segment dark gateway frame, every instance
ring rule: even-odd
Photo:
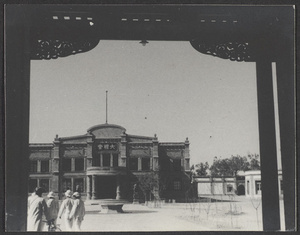
[[[279,205],[278,188],[277,175],[276,146],[271,63],[276,61],[280,131],[281,143],[284,201],[286,230],[296,230],[295,211],[295,139],[296,135],[295,126],[295,71],[294,66],[295,56],[294,45],[295,35],[294,16],[295,12],[293,6],[265,6],[171,5],[41,5],[5,5],[5,96],[6,100],[5,120],[6,124],[5,141],[5,168],[6,172],[5,195],[6,231],[26,231],[27,205],[27,185],[28,167],[29,110],[30,60],[45,59],[56,59],[91,50],[103,39],[126,40],[141,40],[190,41],[192,46],[201,53],[235,61],[247,61],[256,62],[258,103],[259,135],[262,175],[262,184],[263,230],[280,230]],[[144,22],[144,18],[152,18],[152,22]],[[75,20],[78,16],[82,20]]]

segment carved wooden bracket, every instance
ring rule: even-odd
[[[46,59],[44,60],[56,59],[60,57],[64,57],[77,54],[80,53],[86,52],[91,50],[97,46],[100,40],[99,39],[89,40],[68,41],[64,40],[57,40],[59,39],[54,40],[50,39],[51,40],[38,40],[33,43],[31,49],[31,59],[35,60],[39,60]]]
[[[196,40],[189,41],[193,47],[193,48],[202,53],[214,56],[225,59],[229,59],[232,61],[239,61],[237,62],[246,61],[253,61],[253,56],[251,51],[249,47],[249,43],[245,42],[236,42],[218,43],[220,44],[214,43],[203,43],[197,40]]]

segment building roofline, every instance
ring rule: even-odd
[[[165,146],[172,146],[181,145],[185,145],[185,143],[183,142],[161,142],[158,144]]]
[[[90,132],[96,129],[106,128],[108,127],[122,129],[125,131],[127,130],[123,127],[118,125],[105,123],[106,124],[99,124],[91,127],[86,131],[89,132]]]
[[[29,147],[53,147],[53,144],[51,143],[29,143]]]
[[[73,136],[65,137],[60,137],[58,138],[59,142],[61,140],[69,140],[73,139],[84,138],[88,137],[87,134],[82,135]]]
[[[156,137],[143,136],[135,135],[127,134],[127,137],[135,138],[146,139],[152,140]]]

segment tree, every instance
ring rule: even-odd
[[[221,177],[226,176],[231,176],[236,177],[238,172],[239,171],[243,171],[251,169],[249,167],[250,165],[247,159],[247,157],[242,157],[238,155],[236,156],[231,156],[231,158],[227,158],[223,159],[215,157],[212,166],[210,167],[211,175],[211,176],[215,177],[217,176]]]
[[[231,175],[235,177],[237,176],[238,171],[245,171],[250,169],[249,167],[250,165],[248,161],[247,157],[243,157],[239,155],[235,156],[231,156],[231,158],[229,160],[229,166],[231,170]]]
[[[195,175],[198,176],[206,176],[207,174],[207,170],[209,169],[209,165],[208,162],[204,162],[206,163],[200,163],[195,166]]]
[[[260,170],[260,158],[258,154],[248,154],[249,164],[249,168],[252,170]]]
[[[210,173],[212,177],[217,177],[217,176],[221,177],[226,175],[230,175],[230,169],[228,159],[223,159],[215,157],[213,161],[213,163],[210,168]]]

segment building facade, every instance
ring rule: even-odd
[[[231,177],[233,176],[223,177],[212,177],[206,176],[200,177],[202,176],[194,177],[193,178],[193,182],[197,190],[197,193],[198,197],[204,196],[207,195],[231,195],[229,194],[245,195],[245,177],[243,176]]]
[[[261,197],[262,188],[261,185],[261,171],[259,170],[252,170],[250,171],[245,171],[245,185],[246,197]],[[278,182],[279,196],[282,197],[283,197],[282,181],[282,170],[278,170]]]
[[[140,201],[155,199],[171,199],[181,201],[191,186],[189,174],[190,167],[189,144],[188,138],[184,142],[168,143],[159,142],[157,136],[151,137],[132,135],[126,133],[126,129],[120,126],[111,124],[104,124],[90,127],[85,135],[66,137],[56,137],[52,143],[46,144],[29,144],[30,154],[29,159],[30,164],[29,193],[37,186],[43,187],[47,191],[52,191],[56,192],[61,196],[68,189],[81,191],[83,196],[87,199],[121,199],[132,200],[134,194],[133,189],[137,190],[136,195]]]

